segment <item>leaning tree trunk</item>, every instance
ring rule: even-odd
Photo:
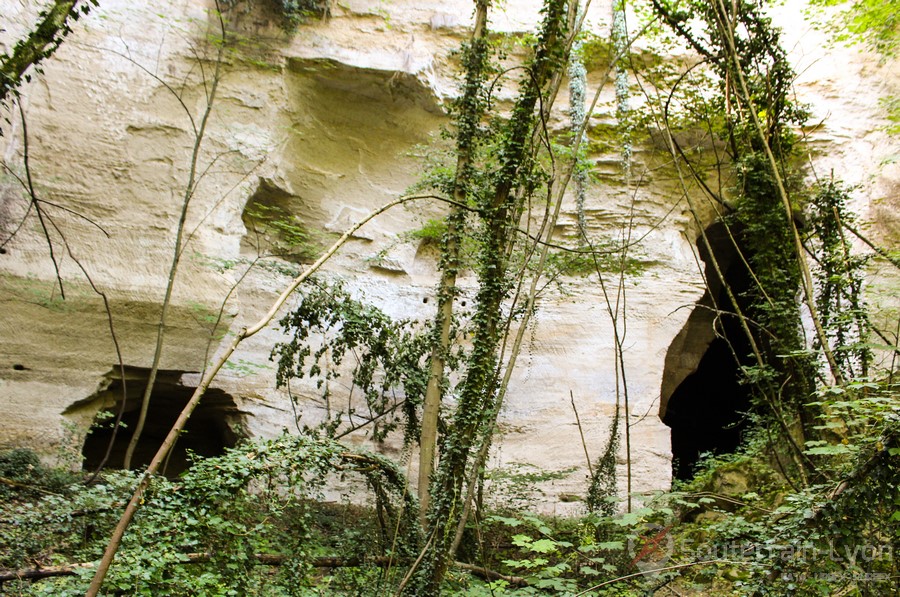
[[[52,5],[41,13],[42,20],[30,34],[16,44],[11,55],[3,55],[0,59],[0,104],[16,90],[23,80],[27,80],[26,70],[52,55],[62,42],[63,37],[71,31],[69,24],[71,20],[76,20],[82,12],[87,12],[88,7],[83,1],[80,6],[78,0],[55,0]],[[98,1],[94,0],[90,4],[96,5]]]
[[[479,286],[476,296],[473,320],[472,348],[456,411],[443,445],[441,460],[432,483],[432,502],[428,514],[427,543],[419,565],[411,582],[403,588],[407,595],[437,595],[449,563],[449,557],[460,513],[467,468],[475,441],[481,432],[494,422],[486,420],[492,412],[499,382],[497,353],[502,333],[502,305],[511,290],[507,278],[510,246],[525,195],[516,193],[524,173],[531,171],[534,149],[532,132],[535,120],[535,110],[543,89],[554,73],[564,66],[565,50],[566,3],[562,0],[549,0],[545,6],[545,18],[534,58],[528,70],[519,98],[503,131],[499,149],[500,163],[494,175],[495,182],[478,207],[483,222],[482,243],[480,247],[477,267]]]

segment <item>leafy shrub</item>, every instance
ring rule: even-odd
[[[406,491],[405,477],[388,462],[377,456],[350,450],[333,441],[310,435],[283,435],[272,440],[239,446],[216,458],[197,459],[178,481],[154,478],[108,574],[104,589],[110,592],[140,595],[300,595],[320,580],[312,565],[313,559],[343,544],[334,536],[323,537],[317,503],[326,480],[334,471],[363,474],[375,497],[371,516],[357,517],[347,527],[358,535],[355,554],[361,557],[394,553],[404,556],[414,550],[418,542],[415,501]],[[105,472],[96,485],[69,485],[66,495],[44,492],[38,499],[4,502],[0,508],[0,568],[13,569],[97,560],[138,480],[138,474],[126,471]],[[23,581],[17,587],[23,594],[82,595],[93,573],[92,566],[76,567],[74,576],[41,580],[31,585]],[[18,453],[3,460],[26,470],[35,462],[28,454]],[[382,522],[390,541],[370,540],[381,535],[364,530],[380,528],[378,521]]]

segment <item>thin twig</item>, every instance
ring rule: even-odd
[[[52,262],[62,298],[65,299],[65,292],[59,264],[56,257],[53,242],[48,229],[46,220],[50,217],[42,212],[35,188],[33,182],[30,165],[30,156],[27,123],[21,102],[17,102],[17,106],[21,121],[23,140],[23,161],[25,169],[27,190],[29,194],[41,227],[44,236],[47,242],[51,261]]]
[[[586,464],[591,478],[593,479],[594,476],[592,464],[580,419],[574,399],[574,394],[570,388],[570,401],[574,414],[586,460]]]

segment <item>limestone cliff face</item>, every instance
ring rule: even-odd
[[[218,26],[207,14],[213,3],[201,0],[145,3],[107,0],[81,22],[40,74],[21,91],[22,115],[12,110],[0,140],[7,169],[0,177],[0,225],[5,251],[0,257],[0,409],[0,447],[29,445],[51,458],[80,453],[95,414],[122,399],[116,344],[123,355],[128,409],[135,409],[153,356],[158,318],[182,206],[189,195],[186,230],[190,237],[181,259],[162,362],[165,377],[154,399],[158,412],[174,412],[225,333],[257,320],[284,286],[297,263],[370,211],[398,196],[419,179],[428,147],[437,143],[458,70],[453,52],[467,35],[472,6],[465,1],[376,3],[360,0],[334,3],[329,17],[309,20],[289,35],[263,0],[236,3],[228,13],[235,48],[227,52],[200,150],[194,190],[188,194],[191,158],[215,67],[215,49],[204,41]],[[588,190],[586,224],[596,238],[637,238],[638,271],[625,277],[618,324],[624,335],[634,492],[666,488],[672,475],[669,430],[660,420],[660,406],[695,367],[712,339],[708,320],[685,325],[705,290],[694,243],[699,230],[661,153],[649,139],[637,146],[631,184],[624,181],[617,148],[598,144],[590,157],[597,180]],[[565,292],[547,290],[512,382],[491,466],[527,471],[534,467],[560,473],[542,486],[541,509],[563,513],[579,507],[564,496],[585,494],[585,456],[570,397],[574,398],[589,454],[599,457],[617,402],[613,324],[597,277],[566,280]],[[806,27],[787,30],[801,75],[797,93],[824,122],[811,132],[817,174],[835,173],[860,186],[858,210],[877,226],[872,235],[889,240],[898,238],[896,143],[882,133],[878,97],[897,88],[890,66],[845,48],[824,49],[821,37]],[[423,201],[388,212],[361,230],[328,266],[328,273],[395,316],[433,317],[436,259],[429,247],[402,235],[445,212],[439,203]],[[294,425],[296,408],[307,425],[327,416],[314,385],[292,388],[297,403],[276,387],[269,352],[282,335],[273,326],[244,344],[214,385],[215,392],[188,436],[199,453],[233,442],[238,435],[265,436]],[[249,264],[280,241],[267,219],[272,213],[296,215],[310,246],[246,273]],[[540,2],[510,0],[493,16],[492,27],[512,40],[535,27]],[[27,28],[40,4],[0,0],[4,42],[9,46]],[[26,153],[47,228],[46,235],[16,177],[23,178]],[[607,36],[610,5],[595,2],[588,20],[599,35]],[[601,128],[615,120],[611,85],[591,125]],[[574,200],[568,200],[559,236],[575,238]],[[778,17],[799,24],[799,7],[790,1]],[[347,388],[332,387],[334,404],[346,403]],[[605,66],[587,75],[590,90],[600,82]],[[48,247],[48,235],[63,283],[63,298]],[[400,446],[391,441],[377,449],[402,457]],[[714,209],[706,205],[703,225],[713,221]],[[475,280],[464,274],[461,285],[471,292]],[[147,442],[168,423],[158,419]],[[552,126],[565,127],[562,108]],[[615,294],[616,278],[610,275],[606,288]]]

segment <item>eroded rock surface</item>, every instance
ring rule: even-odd
[[[27,158],[43,206],[65,296],[60,291],[44,231],[32,212],[0,256],[0,337],[0,447],[31,446],[49,458],[79,453],[95,414],[110,405],[105,393],[118,362],[116,347],[130,370],[149,368],[182,204],[189,197],[185,231],[191,236],[181,260],[161,367],[170,371],[199,372],[222,341],[222,332],[255,322],[298,267],[363,215],[398,196],[420,179],[425,155],[438,141],[448,99],[456,93],[457,49],[472,19],[470,2],[341,2],[327,18],[310,20],[288,35],[262,3],[237,2],[230,14],[232,34],[242,42],[226,54],[190,191],[192,154],[210,89],[216,49],[204,41],[216,29],[204,1],[143,3],[109,0],[81,21],[39,77],[22,89],[21,103],[28,134]],[[617,298],[617,276],[608,275],[606,293],[596,279],[569,279],[545,292],[511,385],[491,466],[559,472],[539,487],[538,508],[565,514],[583,507],[570,497],[586,493],[586,465],[572,401],[591,457],[600,456],[616,407],[624,417],[625,394],[616,384],[612,312],[618,314],[627,378],[633,492],[668,488],[671,476],[669,429],[660,421],[660,404],[696,367],[713,335],[684,327],[704,288],[695,242],[701,226],[693,220],[665,155],[650,137],[636,145],[631,184],[625,183],[617,147],[601,147],[590,156],[598,182],[589,187],[585,215],[591,236],[641,239],[631,256],[641,265],[624,277],[624,293]],[[853,49],[824,49],[820,33],[794,30],[788,35],[799,66],[798,93],[824,121],[811,132],[817,174],[827,176],[832,169],[860,187],[857,206],[878,239],[897,240],[897,143],[883,133],[878,96],[897,86],[896,74]],[[390,211],[361,230],[328,266],[328,276],[343,278],[354,291],[396,316],[431,318],[437,277],[435,251],[401,235],[444,213],[440,203],[425,200]],[[270,348],[283,337],[273,326],[244,343],[213,387],[228,398],[230,432],[263,437],[294,426],[295,405],[307,425],[323,419],[326,409],[313,384],[292,388],[297,404],[275,387]],[[0,177],[0,228],[6,240],[29,211],[29,202],[15,178],[24,176],[24,125],[14,111],[2,137],[4,159],[12,171]],[[539,2],[518,0],[503,4],[491,26],[512,38],[535,27]],[[306,244],[243,275],[257,256],[289,243],[273,223],[280,213],[295,217]],[[9,47],[34,16],[35,4],[2,0],[3,42]],[[615,121],[612,85],[591,125],[597,131]],[[575,204],[568,198],[558,232],[561,238],[577,238]],[[595,2],[588,20],[600,36],[608,31],[609,4]],[[620,489],[625,487],[625,440],[619,458]],[[714,219],[716,207],[703,203],[703,227]],[[403,457],[399,443],[391,440],[379,449]],[[589,89],[600,81],[602,67],[588,73]],[[464,274],[460,283],[471,296],[475,279]],[[334,401],[345,400],[346,388],[334,387]],[[562,108],[551,125],[565,127]]]

